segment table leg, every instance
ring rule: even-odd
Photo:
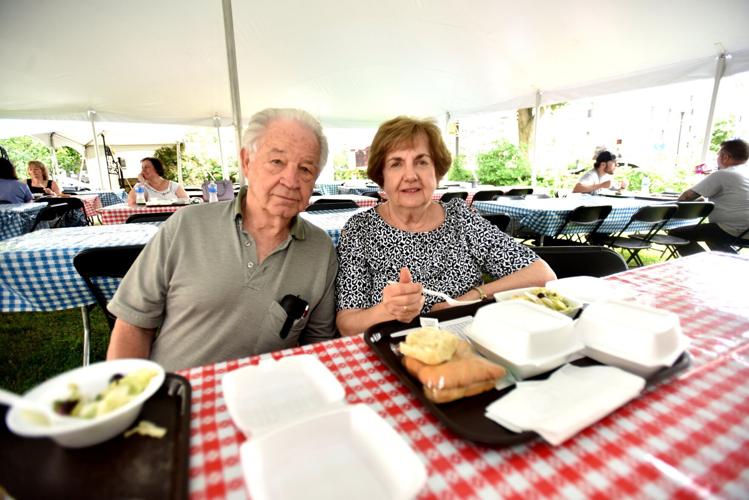
[[[81,310],[83,323],[83,361],[82,365],[86,367],[89,363],[90,349],[90,336],[91,331],[90,326],[90,320],[89,311],[88,307],[84,305],[85,306],[81,306]]]

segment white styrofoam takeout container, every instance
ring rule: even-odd
[[[589,303],[616,300],[626,300],[634,298],[637,294],[635,290],[624,284],[613,281],[590,276],[576,276],[574,277],[564,278],[547,282],[546,287],[562,295],[575,299],[580,302],[585,303]]]
[[[648,377],[658,370],[673,364],[687,347],[688,339],[683,335],[677,314],[626,301],[610,301],[590,304],[577,322],[576,329],[585,346],[585,355],[602,363],[620,368],[644,377]]]
[[[524,379],[550,370],[566,363],[572,355],[582,350],[583,345],[574,332],[572,318],[534,303],[520,300],[510,300],[487,305],[477,311],[468,335],[478,351],[488,358],[508,368],[517,379]]]
[[[504,291],[495,293],[494,296],[496,302],[500,302],[510,300],[521,300],[516,298],[532,291],[543,287],[528,287],[517,289]],[[555,290],[558,294],[562,296],[570,307],[564,311],[555,311],[573,318],[577,313],[582,305],[580,301],[567,294]]]

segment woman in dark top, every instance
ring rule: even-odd
[[[27,184],[32,193],[39,193],[47,195],[61,195],[61,190],[55,181],[50,179],[48,172],[44,164],[39,161],[32,160],[28,162],[28,175]]]
[[[18,181],[14,166],[7,158],[0,158],[0,202],[15,204],[28,202],[32,200],[32,195],[27,186]]]

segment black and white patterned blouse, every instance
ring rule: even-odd
[[[518,243],[478,214],[470,210],[462,199],[454,199],[447,203],[440,203],[445,211],[445,222],[430,232],[411,232],[400,230],[386,223],[374,209],[357,214],[350,218],[343,228],[338,246],[339,268],[336,283],[337,310],[370,308],[382,301],[382,291],[389,280],[398,281],[400,268],[408,267],[415,282],[421,283],[424,287],[456,297],[465,294],[473,287],[481,284],[483,272],[490,275],[493,280],[506,276],[527,266],[538,258],[530,249]],[[428,312],[434,304],[443,300],[427,295],[422,313]]]

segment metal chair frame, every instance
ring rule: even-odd
[[[605,245],[615,248],[621,248],[628,251],[629,255],[626,261],[628,265],[633,260],[639,267],[644,265],[638,254],[642,250],[652,248],[651,239],[670,219],[678,211],[678,206],[674,204],[669,204],[665,205],[653,205],[643,206],[635,212],[621,231],[607,241]],[[637,233],[636,236],[629,237],[625,237],[624,233],[631,232],[630,227],[634,224],[649,224],[649,229],[644,233]]]
[[[679,219],[700,219],[697,224],[701,225],[714,208],[713,202],[677,202],[678,209],[676,213],[671,217],[671,221]],[[665,257],[665,261],[676,257],[677,247],[689,244],[690,240],[672,235],[659,233],[653,235],[651,239],[651,243],[665,246],[660,258]]]

